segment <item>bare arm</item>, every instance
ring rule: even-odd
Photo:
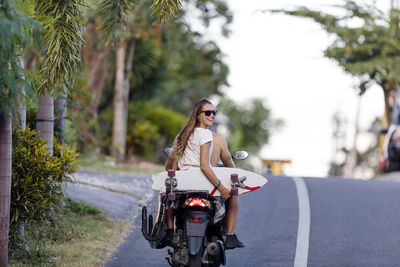
[[[225,167],[235,168],[236,167],[232,159],[232,157],[227,144],[226,139],[222,136],[220,134],[219,139],[220,137],[221,147],[221,154],[220,156],[221,160]]]
[[[171,169],[177,170],[179,169],[178,167],[178,163],[177,159],[173,158],[170,156],[169,156],[166,163],[165,167],[166,171],[170,170]]]
[[[169,169],[177,170],[179,169],[178,165],[178,161],[177,159],[172,157],[172,152],[170,156],[169,154],[165,167],[166,171],[171,170]],[[174,149],[176,147],[177,137],[179,136],[176,136],[174,141],[173,144]]]
[[[209,142],[202,145],[201,144],[200,151],[200,167],[205,176],[207,177],[214,186],[216,186],[219,184],[219,180],[211,168],[209,164],[209,154],[210,146],[211,142]],[[221,184],[218,187],[218,189],[221,193],[221,197],[225,198],[229,198],[230,194],[230,192],[226,187]]]

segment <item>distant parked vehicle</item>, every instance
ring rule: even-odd
[[[400,171],[400,92],[394,92],[392,91],[389,95],[389,102],[392,118],[392,122],[390,126],[386,120],[386,113],[382,120],[381,125],[382,131],[381,129],[380,144],[379,167],[382,172],[387,172]]]

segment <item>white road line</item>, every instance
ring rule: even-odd
[[[303,179],[299,177],[292,177],[295,183],[298,196],[299,218],[297,237],[296,254],[295,253],[294,267],[303,267],[307,266],[308,260],[309,241],[310,231],[310,204],[307,187]]]

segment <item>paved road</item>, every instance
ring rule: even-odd
[[[98,172],[78,172],[74,174],[75,183],[67,183],[64,185],[67,196],[77,201],[82,201],[98,208],[104,212],[109,217],[116,220],[132,221],[140,213],[140,206],[153,197],[154,193],[151,189],[151,177],[142,175],[120,175]]]
[[[361,181],[338,179],[311,179],[306,181],[309,192],[311,207],[311,229],[309,259],[310,266],[400,266],[400,183],[380,181]]]
[[[228,251],[226,266],[400,266],[400,183],[380,181],[363,181],[328,178],[323,179],[305,178],[271,177],[268,184],[258,191],[241,196],[237,233],[240,239],[246,244],[246,248]],[[167,249],[157,250],[151,249],[140,233],[140,222],[137,217],[131,233],[127,239],[113,256],[113,260],[106,262],[104,266],[167,266],[166,257]],[[304,185],[303,192],[299,187],[299,183]]]

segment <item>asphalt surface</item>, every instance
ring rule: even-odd
[[[142,175],[120,175],[98,172],[76,172],[73,179],[76,183],[64,183],[64,189],[67,196],[77,201],[81,201],[87,203],[96,207],[103,211],[108,217],[115,220],[130,221],[134,220],[139,213],[142,205],[148,202],[155,195],[151,187],[151,177]]]
[[[310,227],[308,257],[306,266],[400,266],[400,183],[384,181],[367,181],[332,178],[317,179],[313,178],[303,178],[307,187],[310,206]],[[299,202],[294,181],[289,177],[269,177],[269,182],[261,189],[249,194],[241,195],[240,200],[240,209],[236,232],[240,240],[246,244],[245,248],[228,251],[227,256],[227,266],[301,266],[294,264],[295,254],[298,249],[297,244],[299,217]],[[142,236],[140,230],[140,216],[135,219],[132,230],[126,240],[112,256],[112,260],[106,262],[104,266],[169,266],[164,259],[167,255],[167,249],[156,250],[150,248],[147,242]]]
[[[140,204],[140,200],[134,197],[123,194],[116,193],[105,189],[82,184],[68,183],[66,186],[67,196],[76,201],[81,201],[91,205],[98,208],[106,214],[110,218],[114,220],[129,221],[133,220],[138,213],[138,207]]]
[[[236,229],[237,236],[247,247],[228,251],[227,256],[227,262],[226,266],[267,266],[263,263],[273,264],[280,266],[293,266],[293,261],[295,254],[297,227],[298,214],[296,190],[293,181],[287,178],[270,178],[266,186],[252,193],[247,194],[240,196],[240,209]],[[169,266],[164,258],[167,256],[167,248],[158,250],[150,248],[147,242],[143,237],[140,231],[141,222],[139,216],[135,222],[131,233],[125,242],[119,247],[117,252],[112,256],[112,260],[105,263],[105,267],[116,266]]]
[[[309,266],[400,266],[400,183],[381,181],[366,181],[343,179],[306,179],[310,199],[311,213],[311,226],[309,256]]]

